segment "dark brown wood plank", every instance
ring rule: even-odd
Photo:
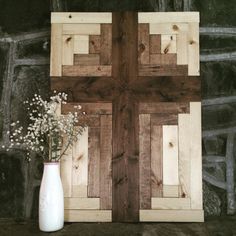
[[[80,105],[81,107],[80,111],[84,112],[89,115],[94,114],[92,115],[105,114],[112,114],[112,103],[108,103],[108,102],[106,103],[72,103],[62,104],[61,110],[62,114],[66,114],[69,112],[73,112],[77,110],[76,106]]]
[[[100,49],[101,47],[100,42],[101,40],[100,35],[89,35],[89,54],[98,54],[100,53]]]
[[[140,64],[149,64],[149,24],[138,24],[138,60]]]
[[[111,101],[116,94],[116,84],[114,80],[112,78],[108,77],[104,78],[105,77],[51,77],[51,89],[52,91],[56,90],[58,92],[64,92],[68,94],[68,102],[104,102]]]
[[[151,209],[151,155],[150,150],[151,150],[150,129],[150,115],[148,114],[142,114],[140,115],[139,116],[139,147],[140,151],[139,158],[139,165],[140,179],[139,177],[140,185],[140,209]]]
[[[160,54],[161,52],[161,35],[150,35],[150,54]]]
[[[110,115],[101,115],[100,118],[101,129],[100,138],[100,209],[112,209],[112,168],[111,164],[112,160],[112,116]]]
[[[84,65],[82,66],[91,65],[100,65],[100,58],[99,54],[74,54],[74,65]]]
[[[151,103],[153,102],[147,103],[140,102],[139,105],[139,114],[161,114],[165,115],[166,114],[174,114],[185,113],[189,113],[190,109],[189,103],[185,103],[167,102],[159,102]]]
[[[186,65],[140,65],[139,68],[139,76],[187,76],[188,74],[188,66]]]
[[[112,57],[111,58],[112,48],[112,25],[110,24],[101,24],[101,44],[100,57],[100,61],[101,65],[111,65]]]
[[[88,132],[88,197],[100,197],[100,127],[98,128],[89,127]]]
[[[165,65],[177,65],[177,54],[173,54],[169,53],[171,54],[151,54],[150,57],[150,64]]]
[[[96,76],[94,77],[99,76],[99,77],[101,76],[106,77],[104,76],[110,77],[111,75],[111,66],[103,66],[99,65],[93,66],[83,66],[78,65],[74,66],[62,66],[62,75],[65,76]]]
[[[156,126],[152,124],[152,115],[151,118],[151,183],[152,197],[162,197],[163,195],[163,153],[162,155],[163,149],[163,141],[162,136],[163,138],[162,126]]]
[[[201,82],[200,77],[192,77],[184,76],[168,77],[166,76],[160,77],[141,77],[134,83],[130,84],[130,87],[138,100],[142,102],[186,102],[201,101]]]
[[[160,126],[165,125],[178,125],[178,114],[153,114],[151,115],[152,125]]]
[[[126,88],[129,81],[133,81],[137,80],[138,58],[137,52],[138,28],[138,20],[137,13],[131,12],[115,12],[112,16],[113,27],[112,62],[112,75],[115,80],[120,81],[120,86],[125,90],[113,101],[113,158],[112,163],[113,185],[113,194],[112,217],[113,221],[138,222],[139,220],[139,162],[138,117],[138,106]]]

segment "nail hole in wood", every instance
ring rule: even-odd
[[[174,146],[172,142],[169,142],[169,146],[172,147]]]
[[[69,15],[69,18],[72,18],[72,15]]]

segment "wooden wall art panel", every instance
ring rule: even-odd
[[[201,144],[201,81],[199,75],[199,12],[164,12],[146,13],[126,12],[104,13],[52,13],[51,60],[51,89],[68,93],[69,103],[62,105],[60,114],[64,115],[68,112],[74,110],[74,105],[80,104],[89,118],[88,126],[78,140],[61,160],[61,174],[65,197],[65,221],[76,222],[132,222],[145,221],[200,222],[204,220],[202,201],[202,167]]]

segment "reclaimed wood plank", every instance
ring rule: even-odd
[[[73,56],[74,46],[74,39],[72,35],[63,35],[62,38],[62,65],[73,65],[74,60]]]
[[[89,36],[87,35],[75,35],[74,38],[74,54],[88,54],[89,52]]]
[[[54,42],[52,43],[51,43],[50,62],[50,76],[61,76],[62,74],[62,24],[52,24],[51,29],[51,42]]]
[[[155,222],[153,221],[162,222],[204,222],[204,212],[201,210],[140,210],[140,221],[143,222]]]
[[[150,23],[150,35],[163,35],[178,34],[182,31],[188,32],[188,24],[186,23],[176,23],[172,22],[174,23]],[[187,19],[186,20],[187,22]]]
[[[138,15],[138,23],[166,23],[173,22],[178,23],[195,22],[199,22],[200,18],[199,16],[199,12],[195,12],[191,11],[192,12],[139,12]]]
[[[190,188],[191,198],[191,208],[194,209],[202,209],[203,205],[202,200],[202,161],[201,130],[201,102],[191,102],[190,105],[190,125],[191,123],[190,130],[190,157],[191,161],[190,165],[191,167],[190,178],[190,182],[191,190]]]
[[[97,54],[75,54],[74,57],[74,65],[80,65],[84,66],[89,65],[100,65],[100,56]]]
[[[100,35],[89,35],[89,54],[99,54],[101,49],[101,39]]]
[[[100,132],[100,208],[103,209],[112,209],[112,171],[111,167],[112,153],[112,116],[110,115],[101,115],[100,118],[101,131]]]
[[[179,190],[179,185],[163,185],[163,197],[166,198],[178,198],[179,196],[180,188]]]
[[[103,65],[104,66],[99,65],[93,66],[82,66],[76,65],[78,66],[63,66],[62,69],[62,74],[65,76],[93,76],[95,77],[100,76],[98,77],[103,76],[110,77],[111,75],[111,66]]]
[[[66,222],[111,222],[112,220],[112,214],[111,210],[65,210],[64,213],[64,218]]]
[[[152,124],[157,126],[168,125],[178,125],[178,115],[176,114],[153,114],[151,115],[152,123]]]
[[[173,54],[169,53],[171,54],[151,54],[150,57],[150,64],[167,65],[177,65],[177,54]]]
[[[112,25],[110,24],[101,24],[101,33],[100,42],[101,46],[100,55],[100,64],[103,65],[111,65],[112,57],[111,59],[112,43]]]
[[[152,209],[170,209],[175,210],[190,209],[190,198],[155,198],[157,197],[153,198],[152,196],[151,203]]]
[[[112,17],[111,13],[105,12],[94,13],[90,12],[52,12],[51,15],[51,23],[71,23],[75,24],[82,23],[112,23]]]
[[[148,36],[150,37],[150,54],[157,54],[161,53],[161,35],[152,35]]]
[[[75,210],[78,209],[100,209],[100,199],[98,198],[64,198],[64,208],[67,209]]]
[[[87,198],[88,194],[87,187],[87,185],[81,185],[75,184],[77,185],[72,185],[72,197],[83,198]]]
[[[176,35],[172,34],[171,35],[165,34],[167,35],[161,35],[161,53],[164,54],[171,53],[175,53],[177,52],[176,47]]]
[[[140,188],[140,209],[150,209],[151,207],[151,156],[150,149],[151,151],[150,128],[150,115],[148,114],[143,114],[139,115],[139,148],[140,152],[139,157],[139,170],[140,176],[139,180],[140,184],[139,190]]]
[[[78,135],[78,140],[74,143],[72,152],[73,156],[72,176],[73,186],[86,186],[87,189],[88,181],[88,128],[86,127],[83,132],[83,133]],[[77,197],[77,194],[76,196],[74,191],[72,197]]]
[[[188,74],[188,66],[186,65],[140,65],[139,68],[139,76],[187,76]],[[63,70],[64,72],[64,68],[63,66]]]
[[[149,48],[149,24],[139,24],[138,27],[138,60],[140,64],[149,64],[149,53],[150,55]]]
[[[189,197],[190,195],[190,161],[191,163],[190,156],[190,141],[189,134],[191,133],[190,130],[191,123],[190,122],[190,114],[179,114],[178,117],[179,137],[179,179],[181,191],[181,197]]]
[[[187,33],[182,31],[177,35],[176,39],[176,43],[177,59],[177,64],[180,65],[187,65],[188,63],[188,40]]]
[[[84,24],[86,23],[80,24],[65,24],[64,22],[63,27],[63,34],[66,35],[72,35],[70,34],[77,35],[100,35],[101,31],[101,29],[100,24],[96,23],[97,24]]]
[[[163,193],[163,146],[162,137],[163,135],[162,130],[162,126],[157,126],[153,124],[152,115],[151,116],[151,186],[152,192],[151,196],[154,197],[162,197]]]
[[[100,195],[100,127],[98,128],[93,128],[89,127],[88,134],[88,197],[99,197]]]

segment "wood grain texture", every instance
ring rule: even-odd
[[[184,65],[153,65],[149,64],[151,65],[140,65],[139,68],[139,76],[187,76],[188,74],[188,66]],[[64,72],[64,69],[63,70]]]
[[[113,204],[112,215],[113,221],[137,222],[139,219],[139,150],[138,132],[139,134],[138,123],[138,107],[132,96],[129,94],[128,90],[125,90],[113,102],[113,160],[112,164],[113,176]],[[119,81],[122,85],[127,86],[127,82],[137,80],[137,70],[138,62],[133,59],[138,57],[137,52],[138,32],[137,13],[131,12],[115,12],[112,20],[113,24],[112,65],[112,75],[114,79]],[[121,40],[121,38],[125,38],[127,40]]]
[[[71,210],[82,209],[100,209],[100,199],[98,198],[64,198],[64,208],[67,209],[73,209]]]
[[[150,128],[150,115],[148,114],[142,114],[140,115],[139,116],[139,148],[140,152],[139,157],[139,170],[140,176],[139,180],[140,198],[140,209],[150,209],[151,207],[151,152],[150,154],[151,149],[151,145]]]
[[[100,35],[89,35],[89,54],[99,54],[100,52],[101,44],[101,40]]]
[[[100,24],[67,24],[64,23],[63,26],[63,34],[66,35],[72,35],[70,34],[77,35],[100,35],[101,31]]]
[[[165,125],[178,125],[178,115],[176,114],[153,114],[151,115],[152,125],[160,126]]]
[[[150,34],[163,35],[174,34],[178,34],[182,31],[188,31],[188,24],[186,23],[170,23],[166,22],[168,23],[151,23],[150,26]],[[186,20],[187,22],[187,19]]]
[[[163,185],[163,197],[166,198],[177,198],[179,197],[180,187],[179,185]]]
[[[152,209],[170,209],[174,210],[189,209],[190,211],[190,198],[152,198],[151,201]]]
[[[167,35],[161,35],[161,53],[165,54],[170,53],[176,53],[176,35],[172,34],[172,35],[165,34]]]
[[[62,74],[62,67],[61,69],[62,63],[62,24],[52,24],[51,29],[51,42],[54,42],[52,43],[51,43],[50,62],[50,76],[61,76]]]
[[[87,187],[87,185],[81,185],[75,184],[77,185],[72,185],[72,197],[81,198],[87,198],[88,194]]]
[[[86,54],[86,56],[89,52],[89,36],[87,35],[75,35],[74,38],[74,53],[77,54]]]
[[[99,197],[100,195],[100,127],[98,128],[93,128],[89,127],[88,130],[88,197]]]
[[[151,54],[150,57],[150,64],[167,65],[177,65],[177,54]]]
[[[101,65],[111,65],[112,57],[111,59],[112,45],[112,25],[110,24],[101,24],[101,36],[100,41],[101,45],[100,56],[100,61]]]
[[[187,65],[188,63],[188,41],[187,32],[182,32],[182,31],[177,35],[176,39],[177,55],[177,64],[180,65]]]
[[[73,65],[74,60],[73,56],[74,50],[74,39],[73,35],[63,35],[62,38],[62,65]]]
[[[153,125],[152,115],[151,117],[151,188],[152,192],[151,196],[154,197],[162,197],[163,193],[163,143],[162,136],[163,138],[162,126],[159,126]]]
[[[138,60],[140,64],[149,64],[149,52],[149,24],[139,24],[138,27]]]
[[[150,37],[150,54],[157,54],[161,53],[161,35],[152,35],[148,36]]]
[[[101,209],[112,209],[112,171],[111,167],[112,153],[112,116],[110,115],[101,115],[100,118],[101,129],[100,138],[100,204]]]
[[[74,57],[74,65],[80,65],[84,66],[89,65],[100,65],[100,56],[97,54],[75,54]]]

